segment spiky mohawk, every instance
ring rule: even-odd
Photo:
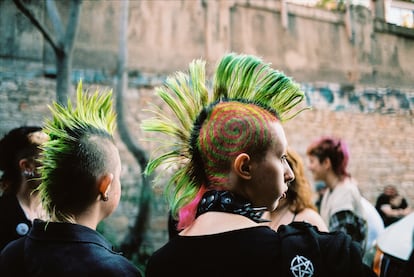
[[[300,110],[292,115],[290,113],[304,98],[304,94],[300,89],[299,85],[279,71],[273,69],[259,58],[248,55],[239,55],[232,53],[223,57],[216,68],[212,93],[207,89],[205,67],[205,62],[201,60],[196,60],[190,63],[188,74],[179,72],[174,76],[167,79],[165,85],[156,89],[157,93],[168,106],[173,114],[173,118],[159,107],[154,107],[155,117],[142,122],[143,130],[161,133],[170,136],[168,140],[159,141],[161,145],[158,150],[161,154],[150,161],[145,171],[146,174],[150,174],[158,167],[163,164],[168,168],[178,166],[168,183],[166,190],[174,217],[180,208],[194,200],[202,185],[195,180],[194,145],[190,144],[195,123],[202,110],[214,103],[231,100],[252,103],[272,111],[282,121],[293,118]]]
[[[101,133],[108,137],[112,137],[115,129],[116,114],[112,108],[112,91],[105,91],[101,94],[98,89],[92,94],[82,91],[82,82],[80,81],[77,87],[77,97],[76,108],[69,99],[66,107],[55,102],[49,108],[52,114],[52,119],[46,120],[44,128],[44,132],[49,135],[50,140],[42,145],[42,153],[40,160],[42,165],[39,169],[41,174],[41,184],[38,188],[43,205],[51,217],[56,216],[57,211],[50,191],[51,186],[56,186],[53,181],[57,171],[62,165],[59,164],[63,157],[69,156],[74,150],[74,142],[78,142],[82,133],[86,130],[94,130],[95,133]]]

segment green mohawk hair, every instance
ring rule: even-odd
[[[252,56],[229,54],[224,57],[219,64],[216,70],[214,82],[213,97],[213,101],[225,98],[228,99],[245,100],[256,103],[262,106],[268,107],[276,111],[280,120],[283,122],[297,115],[302,109],[289,116],[289,112],[305,98],[304,92],[302,92],[299,85],[281,72],[271,68],[269,64],[263,62],[262,60]]]
[[[162,145],[157,149],[161,154],[150,160],[144,173],[151,174],[159,165],[164,165],[168,168],[177,167],[166,188],[173,214],[183,206],[193,200],[201,185],[196,183],[193,176],[194,170],[192,151],[190,143],[195,121],[202,110],[217,101],[228,100],[247,101],[276,111],[280,120],[284,121],[293,117],[304,108],[289,116],[294,107],[301,103],[305,96],[299,85],[280,72],[271,68],[269,64],[264,63],[261,59],[254,56],[230,53],[223,57],[216,68],[212,93],[207,89],[206,78],[205,62],[201,60],[195,60],[190,63],[188,74],[179,72],[166,80],[164,86],[157,88],[156,92],[169,108],[172,114],[166,112],[159,107],[154,107],[152,111],[156,116],[141,123],[144,131],[156,132],[169,136],[166,140],[156,139]]]
[[[73,142],[79,139],[77,136],[81,130],[85,130],[93,128],[107,134],[112,137],[115,130],[116,114],[112,108],[112,91],[105,91],[101,94],[98,89],[92,95],[82,91],[82,82],[80,81],[77,87],[77,107],[73,106],[71,100],[69,99],[66,107],[55,102],[49,108],[52,114],[52,119],[46,120],[44,128],[44,131],[51,139],[42,145],[42,154],[39,160],[41,164],[40,170],[41,178],[41,183],[38,188],[42,203],[49,215],[49,216],[62,219],[66,215],[56,215],[60,211],[55,211],[55,207],[50,192],[50,186],[57,186],[52,180],[59,166],[60,159],[73,151],[72,146]]]

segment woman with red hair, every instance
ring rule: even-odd
[[[297,152],[290,148],[289,147],[287,154],[287,162],[292,169],[295,176],[294,180],[290,182],[289,188],[286,194],[286,198],[280,200],[277,209],[270,213],[270,218],[271,222],[270,224],[271,228],[277,231],[279,226],[288,224],[292,222],[307,222],[317,227],[321,231],[328,231],[328,228],[319,214],[317,209],[313,201],[313,193],[310,185],[305,175],[305,169],[301,157]]]

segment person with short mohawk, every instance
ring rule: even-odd
[[[46,121],[44,132],[51,138],[41,146],[43,151],[40,160],[41,183],[38,188],[42,203],[49,217],[47,221],[35,220],[33,227],[27,236],[11,243],[0,253],[0,276],[142,276],[141,272],[121,254],[114,252],[109,242],[95,230],[98,224],[117,208],[121,194],[121,185],[120,181],[121,165],[119,153],[113,139],[116,115],[112,108],[112,92],[88,94],[82,91],[82,84],[79,83],[77,91],[77,107],[73,106],[69,99],[66,107],[56,103],[51,107],[52,119]]]
[[[230,53],[223,57],[216,68],[211,91],[207,88],[204,61],[198,60],[191,63],[188,74],[181,72],[170,78],[156,91],[170,109],[171,114],[166,109],[156,108],[154,117],[143,122],[142,126],[145,131],[160,133],[169,137],[151,159],[144,173],[149,174],[162,165],[162,172],[172,172],[166,187],[166,194],[173,223],[176,222],[177,234],[151,256],[146,268],[146,277],[163,276],[223,276],[227,277],[256,276],[299,276],[303,277],[322,276],[376,276],[363,262],[359,252],[348,236],[343,233],[320,233],[315,227],[303,222],[295,222],[280,227],[277,232],[271,229],[262,217],[263,211],[274,211],[288,190],[288,185],[295,177],[286,159],[288,146],[282,123],[295,115],[304,108],[293,110],[305,97],[298,84],[257,57]],[[161,141],[159,135],[154,140]]]

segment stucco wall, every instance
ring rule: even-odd
[[[412,68],[414,53],[414,30],[393,25],[374,18],[370,10],[362,6],[351,6],[350,13],[337,12],[291,4],[287,4],[287,27],[283,26],[279,1],[267,0],[193,0],[159,0],[155,1],[129,1],[128,52],[128,68],[132,71],[159,73],[169,73],[184,68],[194,58],[202,57],[212,64],[224,53],[230,51],[244,52],[261,56],[281,70],[303,82],[321,81],[357,84],[372,84],[391,87],[411,87],[414,74]],[[97,1],[83,1],[79,34],[75,45],[74,68],[87,68],[102,71],[110,75],[115,71],[118,49],[121,1]],[[0,63],[4,59],[28,59],[42,61],[53,66],[54,55],[40,34],[16,8],[11,0],[0,0]],[[43,1],[29,1],[29,5],[36,15],[48,24]],[[57,1],[64,21],[68,10],[68,3],[64,1]]]

